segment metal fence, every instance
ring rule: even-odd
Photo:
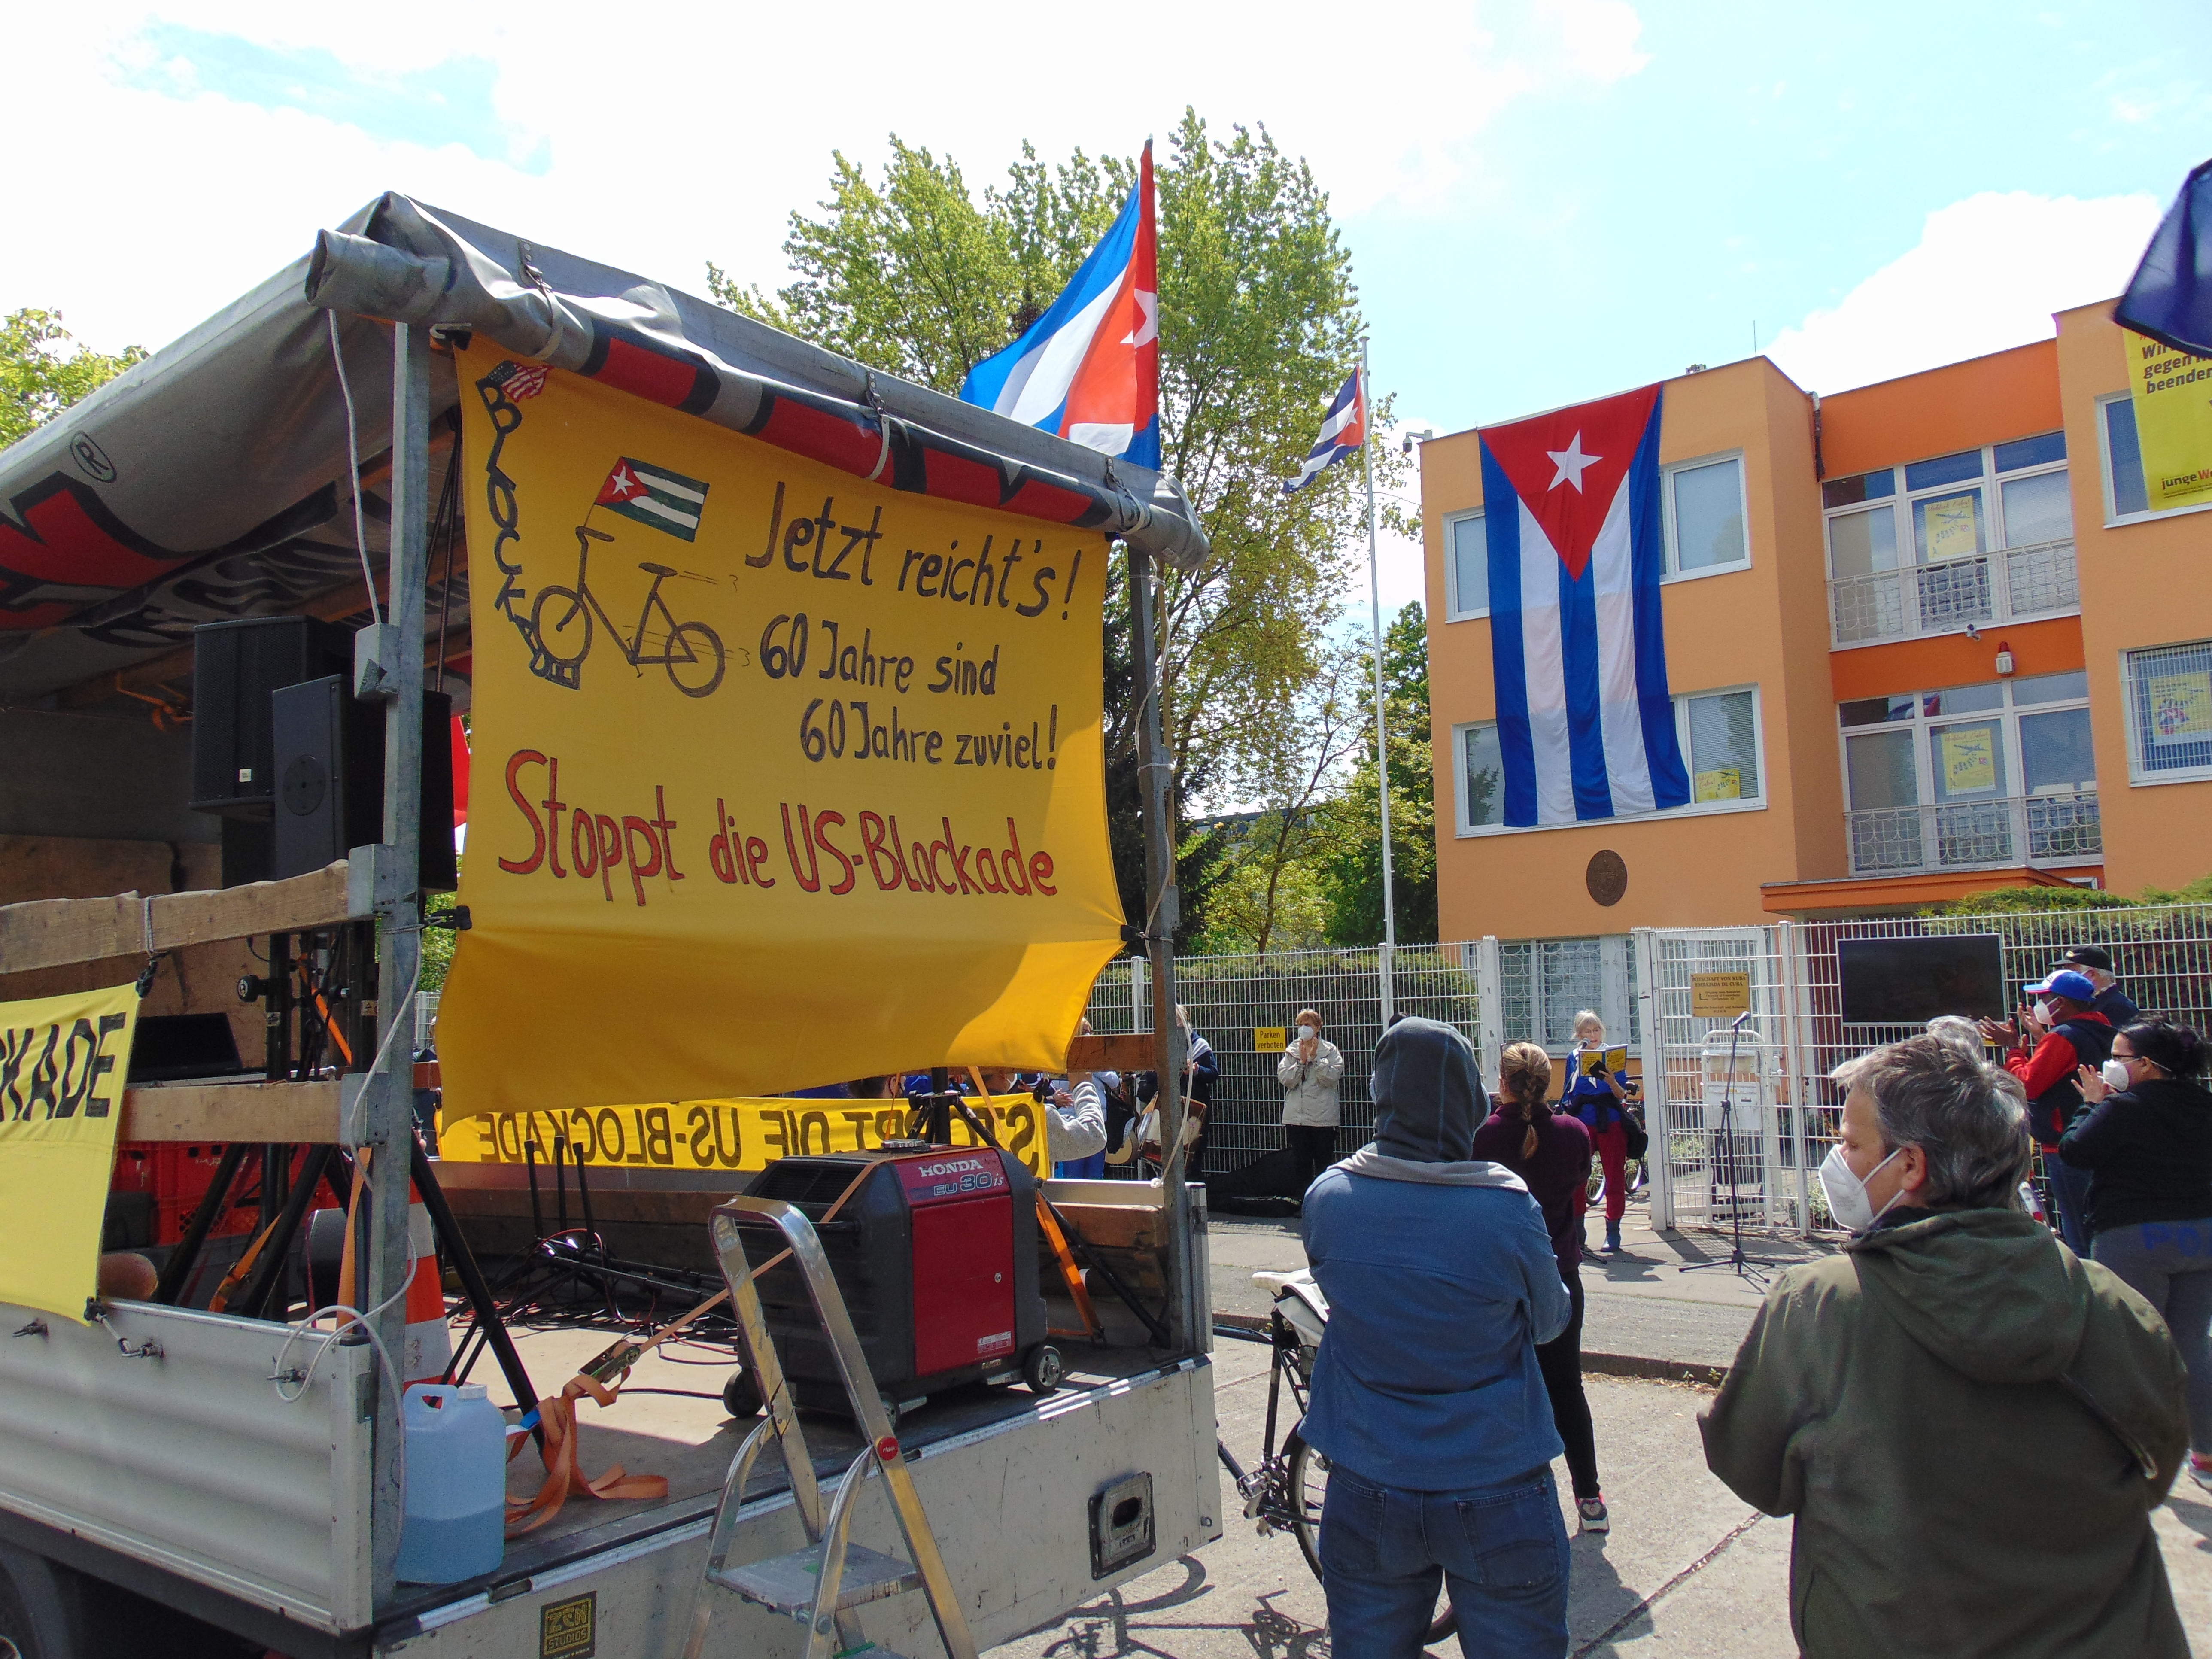
[[[1571,1043],[1573,1012],[1599,1008],[1640,1058],[1649,1109],[1652,1219],[1658,1225],[1743,1225],[1775,1233],[1819,1231],[1831,1224],[1814,1173],[1833,1143],[1842,1097],[1828,1074],[1844,1060],[1920,1029],[1844,1024],[1838,948],[1843,939],[1990,933],[2000,935],[2008,994],[2046,974],[2068,946],[2099,944],[2112,953],[2116,978],[2142,1006],[2212,1030],[2212,905],[1950,918],[1887,918],[1699,929],[1648,929],[1597,939],[1462,942],[1397,947],[1391,958],[1392,999],[1397,1011],[1451,1023],[1475,1042],[1486,1084],[1493,1084],[1504,1042],[1532,1037],[1559,1054]],[[1301,1007],[1314,1007],[1346,1057],[1339,1150],[1349,1153],[1372,1133],[1370,1061],[1384,1027],[1379,948],[1178,958],[1177,994],[1220,1059],[1209,1140],[1209,1169],[1227,1172],[1282,1146],[1276,1053],[1261,1048],[1258,1034],[1290,1027]],[[1095,1029],[1106,1034],[1150,1030],[1150,985],[1141,960],[1113,962],[1096,982],[1088,1011]],[[1697,1012],[1702,975],[1744,975],[1750,1006],[1727,1087],[1729,1019]]]
[[[1833,1143],[1842,1095],[1828,1075],[1841,1061],[1922,1029],[1844,1023],[1838,945],[1845,939],[1993,933],[1999,936],[2008,995],[2049,972],[2067,947],[2097,944],[2111,952],[2119,985],[2143,1007],[2203,1030],[2212,1022],[2212,905],[1947,918],[1886,918],[1698,930],[1644,930],[1633,939],[1654,1010],[1641,1048],[1654,1144],[1651,1167],[1654,1224],[1724,1225],[1739,1214],[1745,1225],[1778,1231],[1820,1230],[1831,1224],[1814,1173]],[[1749,976],[1750,1015],[1740,1039],[1734,1087],[1723,1088],[1729,1021],[1693,1012],[1699,975],[1737,972]]]

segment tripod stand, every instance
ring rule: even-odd
[[[1742,1248],[1741,1210],[1737,1176],[1738,1159],[1733,1119],[1733,1095],[1736,1085],[1735,1062],[1741,1030],[1751,1016],[1748,1008],[1731,1023],[1728,1062],[1720,1111],[1720,1144],[1725,1165],[1730,1218],[1732,1247],[1728,1257],[1692,1263],[1680,1270],[1685,1273],[1711,1267],[1727,1267],[1757,1289],[1765,1290],[1771,1273],[1748,1259]]]

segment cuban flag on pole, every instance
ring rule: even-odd
[[[1366,435],[1366,403],[1361,373],[1356,368],[1340,391],[1326,415],[1317,441],[1303,464],[1299,477],[1283,484],[1285,495],[1296,493],[1335,464],[1359,453]]]
[[[1480,432],[1498,720],[1504,771],[1504,822],[1519,827],[1563,825],[1681,806],[1692,798],[1677,738],[1665,664],[1660,583],[1662,559],[1658,453],[1662,397],[1653,386]]]
[[[1158,349],[1156,214],[1151,144],[1142,153],[1139,179],[1117,219],[1053,305],[1018,341],[971,369],[960,387],[960,399],[1156,471],[1162,465],[1158,414]]]

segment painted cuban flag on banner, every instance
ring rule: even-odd
[[[1660,584],[1662,565],[1659,462],[1662,391],[1655,386],[1480,432],[1498,726],[1504,770],[1504,823],[1520,828],[1607,819],[1689,804],[1690,789],[1678,742],[1665,663]]]

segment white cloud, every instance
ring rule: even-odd
[[[2160,216],[2160,203],[2142,194],[2084,199],[2017,192],[1983,192],[1929,214],[1919,244],[1859,283],[1834,308],[1817,311],[1771,341],[1765,354],[1802,386],[1823,392],[1844,390],[2054,336],[2052,313],[2119,294],[2131,275]]]
[[[396,0],[367,31],[351,16],[272,0],[159,0],[152,6],[50,8],[17,21],[10,46],[43,70],[15,83],[10,112],[17,131],[45,134],[54,160],[35,234],[20,231],[0,256],[0,308],[59,305],[79,335],[101,348],[164,343],[307,249],[315,232],[392,188],[520,234],[696,291],[710,258],[747,280],[778,281],[787,215],[822,195],[833,147],[872,165],[890,131],[958,158],[980,187],[1030,138],[1048,158],[1074,147],[1132,154],[1148,131],[1164,144],[1188,103],[1216,124],[1265,119],[1287,151],[1307,157],[1340,215],[1445,208],[1478,175],[1476,144],[1503,109],[1541,94],[1599,92],[1644,67],[1638,14],[1620,0],[1408,0],[1389,15],[1389,38],[1407,48],[1372,62],[1325,48],[1346,27],[1340,6],[1192,4],[1161,34],[1103,35],[1091,15],[987,0],[962,8],[957,27],[884,0],[866,0],[837,14],[681,0],[609,31],[605,15],[555,3],[521,14],[489,0]],[[326,118],[226,97],[220,64],[149,61],[144,37],[155,22],[292,51],[327,52],[369,83],[422,70],[425,43],[495,64],[494,111],[520,155],[550,155],[543,176],[481,157],[436,131],[402,143]]]

